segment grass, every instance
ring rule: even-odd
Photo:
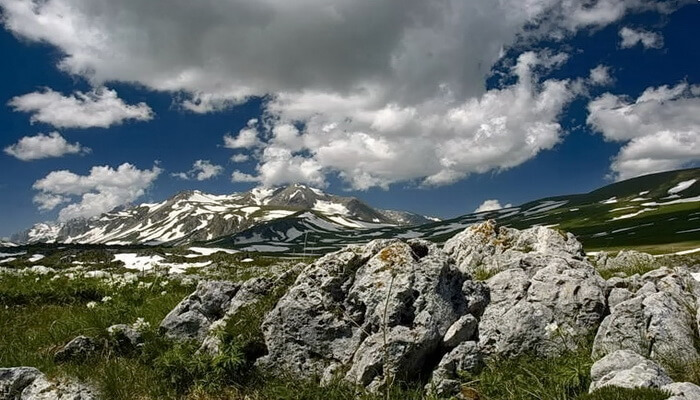
[[[656,389],[642,388],[630,389],[610,386],[599,389],[590,394],[586,394],[578,397],[577,400],[628,400],[632,399],[637,400],[664,400],[670,397],[670,393]]]

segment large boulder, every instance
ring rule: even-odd
[[[269,354],[259,361],[260,365],[308,376],[318,375],[326,382],[337,376],[376,390],[391,378],[411,378],[429,373],[430,361],[445,351],[443,340],[450,327],[468,313],[481,314],[489,296],[482,284],[467,280],[467,275],[456,269],[447,256],[434,245],[424,241],[375,240],[364,246],[351,246],[323,257],[303,270],[293,285],[266,317],[262,327]],[[465,319],[461,328],[455,326],[454,333],[468,339],[471,322]]]
[[[200,342],[204,340],[212,323],[222,318],[227,310],[232,299],[241,285],[226,281],[206,281],[199,283],[195,292],[190,295],[178,304],[163,320],[160,325],[160,330],[166,337],[176,340],[196,340]]]
[[[483,223],[471,226],[447,241],[444,246],[444,251],[455,260],[459,269],[465,272],[472,273],[479,271],[492,275],[510,268],[518,266],[521,260],[531,253],[549,256],[583,259],[584,255],[581,243],[570,233],[564,233],[545,227],[535,227],[523,230],[503,227],[499,227],[495,221],[490,220]]]
[[[491,296],[491,301],[480,321],[479,330],[479,340],[481,351],[488,356],[510,357],[525,353],[534,353],[547,356],[557,355],[564,350],[576,347],[596,330],[606,311],[605,281],[600,277],[590,264],[577,260],[539,254],[534,254],[522,259],[519,265],[498,274],[487,281]]]
[[[95,390],[90,387],[77,382],[63,381],[51,381],[45,375],[35,368],[27,367],[17,367],[15,368],[0,368],[0,400],[97,400],[98,397]]]
[[[700,287],[688,272],[681,269],[662,268],[648,273],[641,278],[644,283],[633,295],[630,299],[620,302],[611,308],[611,313],[603,321],[595,337],[593,348],[593,358],[599,358],[618,350],[629,350],[646,357],[658,360],[663,364],[665,359],[671,358],[677,360],[682,357],[683,361],[694,362],[700,360],[700,355],[694,344],[698,341],[696,304],[700,291]]]

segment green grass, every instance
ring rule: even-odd
[[[609,386],[611,387],[604,387],[590,394],[586,394],[578,397],[577,400],[647,400],[664,400],[670,397],[670,393],[656,389],[643,388],[629,389]]]

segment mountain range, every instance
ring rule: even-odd
[[[256,188],[248,192],[228,195],[215,195],[194,191],[183,191],[161,203],[146,203],[138,205],[121,207],[91,219],[74,219],[61,223],[40,223],[12,237],[12,242],[21,244],[42,243],[67,243],[125,245],[130,244],[177,245],[210,240],[239,233],[257,226],[296,215],[302,212],[310,219],[321,220],[330,227],[357,229],[369,229],[392,226],[420,225],[438,220],[409,212],[375,209],[356,198],[331,195],[317,189],[297,184],[273,189]]]
[[[164,202],[124,207],[91,219],[72,220],[61,224],[38,224],[11,239],[16,243],[77,243],[119,245],[188,245],[194,243],[206,246],[279,254],[320,254],[354,243],[363,243],[376,238],[421,238],[440,243],[470,225],[488,219],[494,219],[501,225],[519,228],[540,225],[559,228],[576,234],[588,250],[634,248],[654,253],[691,251],[700,247],[700,168],[696,168],[648,175],[612,184],[589,193],[546,198],[503,209],[469,214],[443,221],[409,212],[376,209],[355,198],[331,195],[305,185],[294,185],[272,189],[254,189],[249,192],[229,195],[211,195],[196,191],[182,192]]]

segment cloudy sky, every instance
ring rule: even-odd
[[[613,0],[200,0],[0,0],[1,23],[0,104],[1,152],[0,161],[0,237],[41,221],[94,216],[125,203],[162,200],[185,188],[224,193],[299,182],[358,197],[377,207],[405,209],[442,217],[515,204],[550,195],[584,192],[614,181],[649,173],[698,165],[700,158],[700,54],[698,48],[700,5],[697,1]]]

